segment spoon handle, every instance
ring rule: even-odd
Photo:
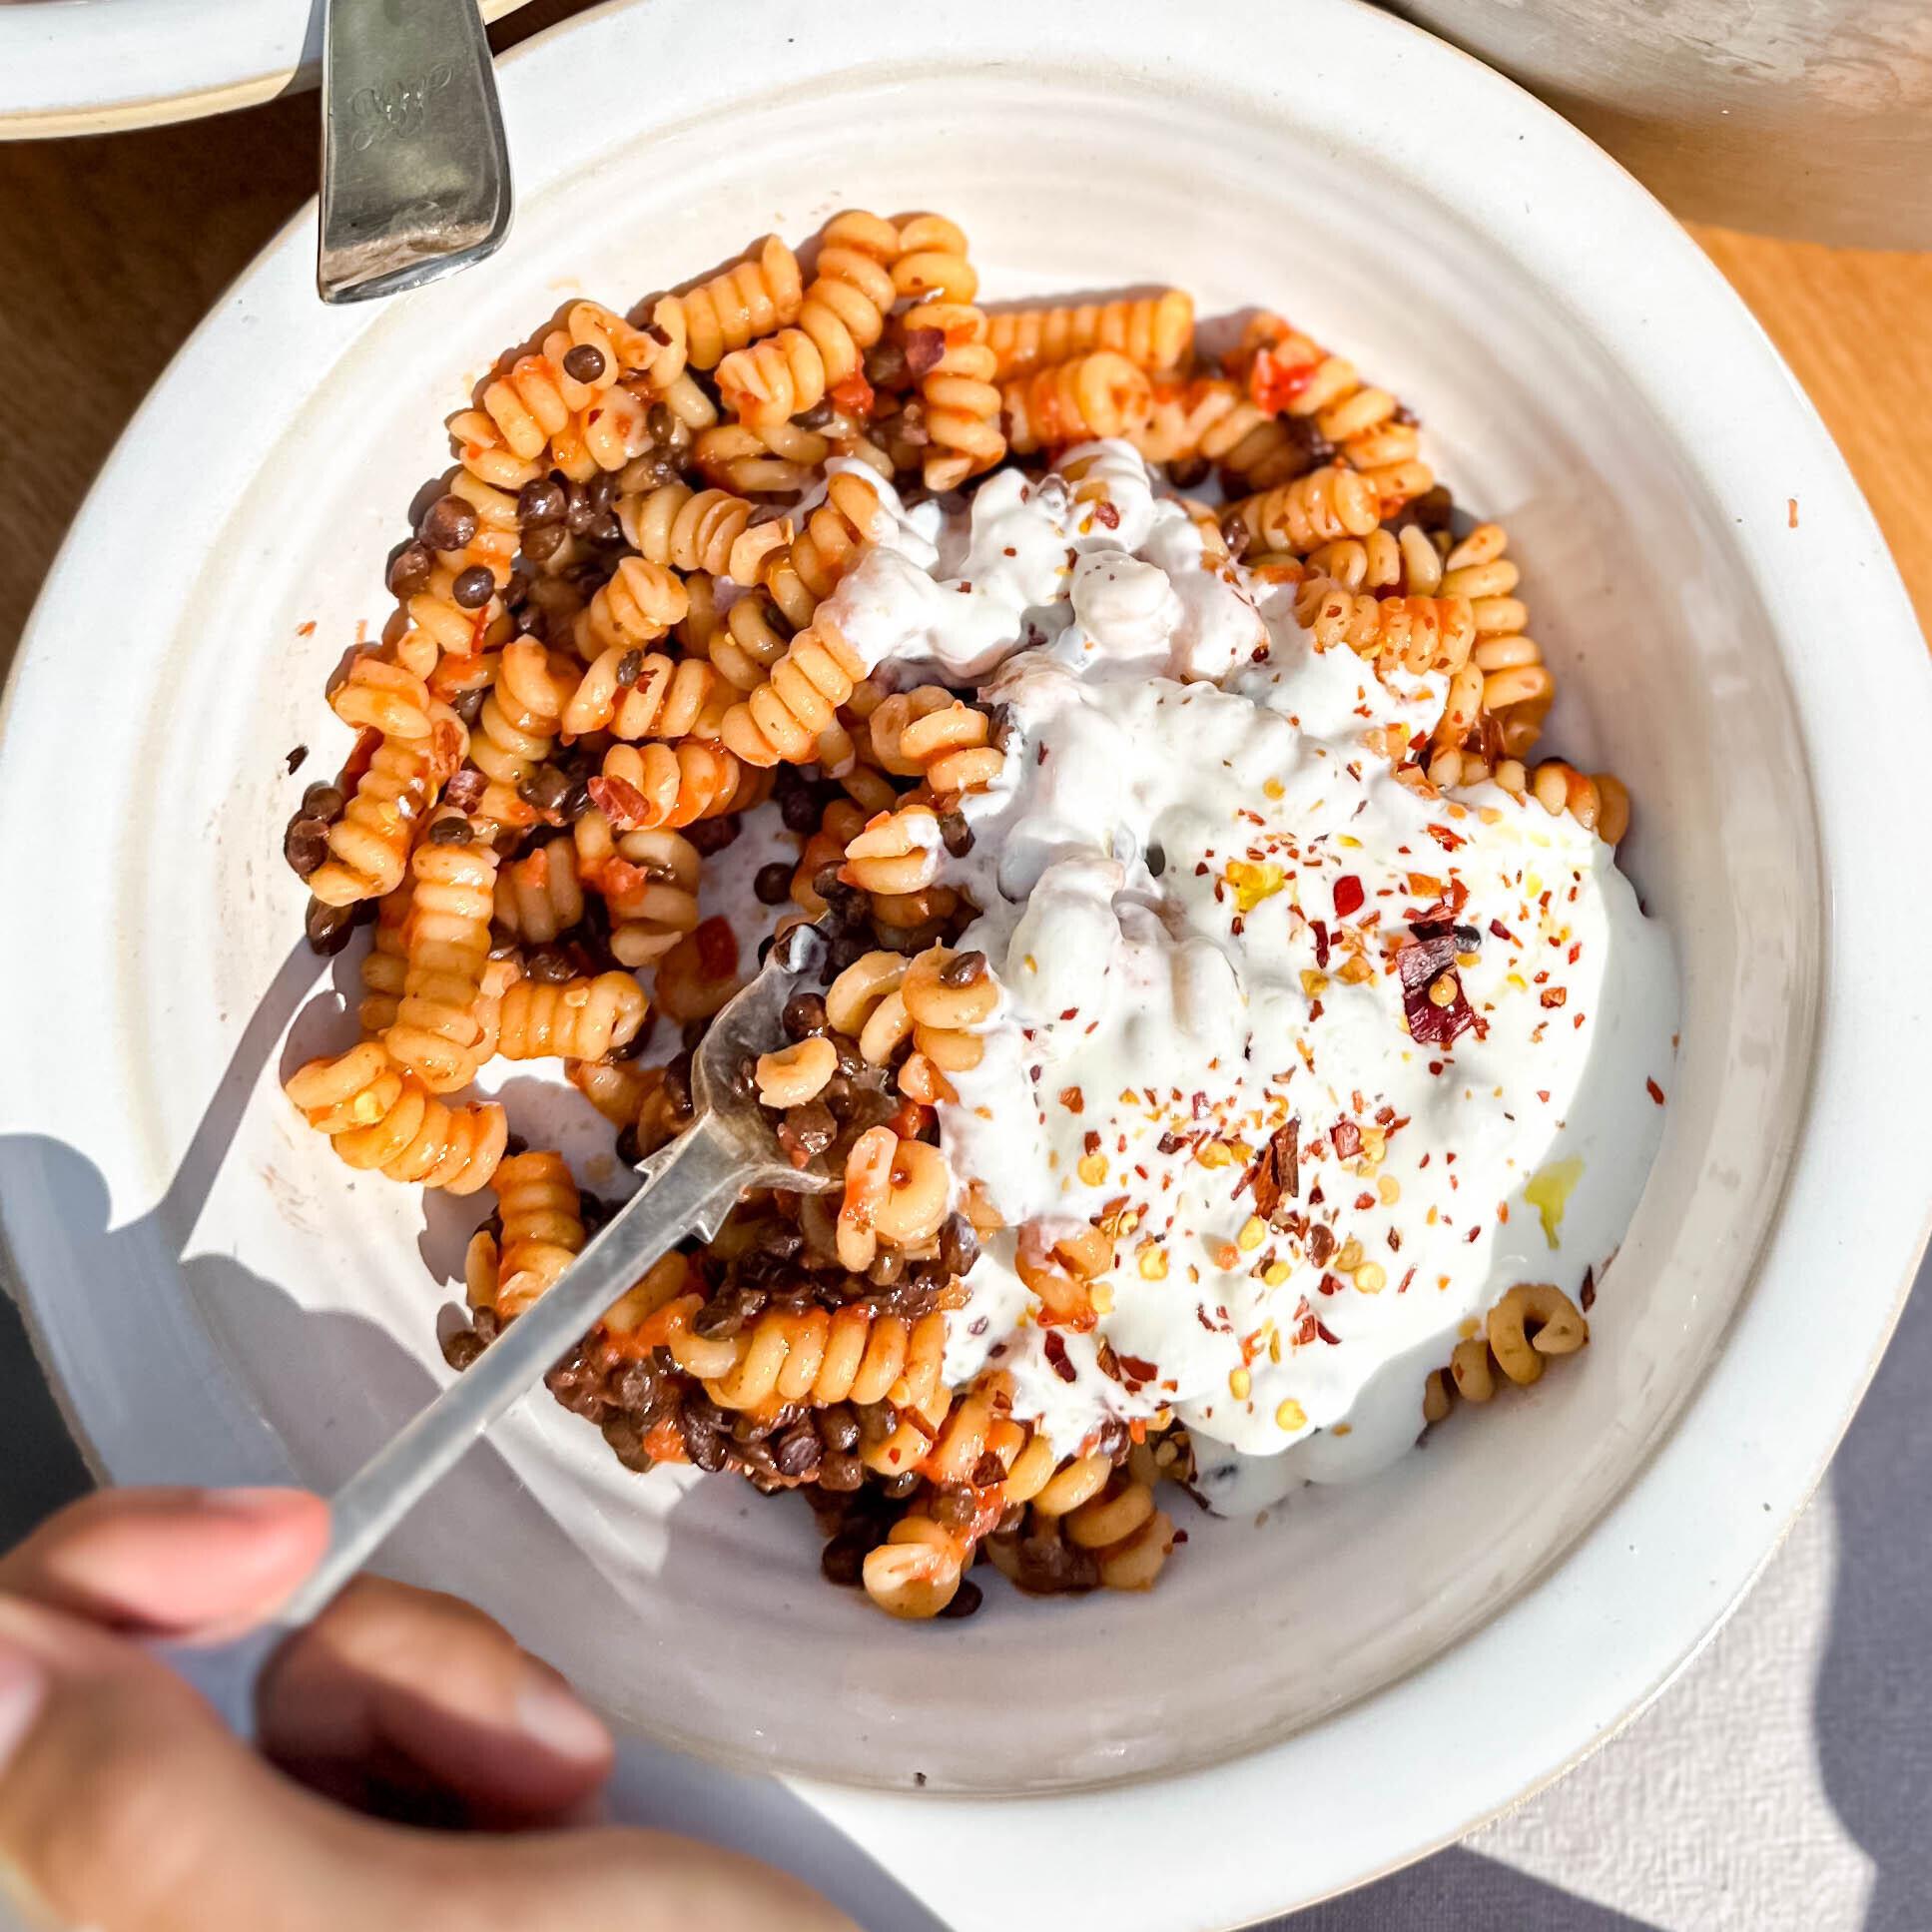
[[[238,1732],[250,1730],[254,1680],[276,1644],[314,1617],[365,1564],[388,1534],[471,1446],[553,1366],[611,1304],[680,1239],[694,1231],[709,1235],[746,1186],[768,1176],[723,1130],[709,1111],[644,1167],[641,1188],[547,1292],[502,1330],[471,1366],[440,1392],[345,1484],[330,1501],[330,1539],[320,1564],[272,1621],[219,1648],[182,1644],[159,1645],[167,1659],[208,1693]]]
[[[318,288],[324,302],[340,303],[386,296],[433,280],[492,253],[507,234],[512,204],[506,143],[487,42],[475,0],[326,0],[322,84],[322,142]]]

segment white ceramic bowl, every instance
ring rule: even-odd
[[[770,227],[801,238],[839,206],[942,207],[966,225],[992,298],[1173,279],[1214,311],[1279,305],[1414,402],[1461,501],[1507,519],[1565,700],[1551,740],[1621,771],[1638,802],[1629,865],[1677,945],[1685,1006],[1662,1158],[1595,1312],[1591,1352],[1528,1396],[1461,1419],[1377,1483],[1301,1497],[1263,1529],[1189,1522],[1194,1538],[1151,1597],[1031,1604],[999,1591],[968,1625],[898,1626],[818,1583],[806,1515],[727,1484],[625,1476],[588,1429],[542,1400],[511,1419],[395,1540],[392,1568],[474,1596],[642,1730],[720,1761],[920,1797],[805,1785],[811,1799],[958,1924],[1030,1924],[1054,1861],[1136,1877],[1055,1901],[1055,1924],[1216,1925],[1319,1895],[1442,1840],[1574,1759],[1657,1687],[1710,1632],[1809,1492],[1882,1347],[1928,1218],[1916,1114],[1932,1068],[1919,957],[1932,938],[1926,894],[1899,878],[1907,772],[1932,734],[1932,674],[1877,532],[1815,417],[1733,296],[1662,211],[1599,153],[1509,84],[1392,20],[1340,0],[1048,8],[985,0],[969,17],[893,10],[655,0],[586,19],[517,53],[503,75],[522,201],[515,238],[491,265],[396,305],[329,313],[311,297],[312,217],[283,237],[183,352],[112,461],[47,586],[9,702],[0,811],[17,936],[0,967],[8,1009],[0,1167],[6,1231],[43,1345],[99,1462],[116,1477],[343,1477],[442,1377],[422,1259],[450,1260],[477,1210],[348,1174],[280,1101],[278,1069],[344,1029],[297,941],[302,895],[276,850],[292,802],[340,747],[320,688],[357,620],[380,617],[379,569],[414,490],[446,461],[439,423],[488,359],[578,287],[629,297],[705,268]],[[956,1834],[984,1822],[998,1854],[958,1859]],[[993,1793],[1041,1800],[1024,1832]],[[320,751],[298,779],[282,755],[304,741]]]
[[[314,87],[320,70],[323,8],[296,0],[0,0],[0,140],[93,134],[196,118],[256,104],[288,89]],[[486,21],[511,10],[522,0],[478,0]]]

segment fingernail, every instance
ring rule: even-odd
[[[601,1760],[611,1753],[611,1738],[603,1722],[562,1682],[533,1673],[516,1697],[515,1714],[519,1729],[552,1753],[581,1761]]]
[[[253,1520],[287,1513],[293,1499],[305,1495],[303,1491],[281,1487],[244,1487],[225,1489],[208,1489],[200,1493],[204,1506],[213,1511]]]
[[[48,1692],[48,1676],[36,1660],[9,1644],[0,1641],[0,1773],[4,1771],[35,1722]]]

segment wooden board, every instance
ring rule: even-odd
[[[6,454],[0,479],[0,665],[8,659],[37,589],[93,474],[152,382],[213,301],[314,190],[318,131],[314,97],[292,97],[219,120],[67,142],[0,145],[0,423]],[[1932,621],[1932,256],[1836,251],[1704,229],[1698,237],[1778,341],[1850,459],[1898,556],[1928,630]],[[555,0],[541,0],[491,32],[502,45],[566,10]],[[183,476],[157,516],[193,515],[194,478]],[[105,568],[112,568],[113,532],[97,532]]]

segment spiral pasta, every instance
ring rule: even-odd
[[[793,638],[768,679],[725,713],[721,727],[722,743],[750,766],[770,766],[783,759],[797,764],[818,761],[835,766],[852,757],[852,741],[838,721],[837,708],[849,698],[856,681],[867,673],[868,665],[830,621],[816,621]]]
[[[684,1327],[669,1343],[678,1365],[703,1380],[712,1399],[725,1409],[756,1410],[775,1400],[821,1406],[846,1401],[910,1406],[926,1401],[939,1385],[946,1334],[944,1317],[934,1313],[912,1322],[851,1303],[833,1312],[817,1307],[798,1313],[768,1311],[737,1336],[710,1341]]]
[[[642,989],[630,972],[614,970],[554,984],[521,978],[502,996],[497,1049],[503,1057],[517,1060],[555,1056],[598,1061],[628,1045],[641,1028],[648,1006]]]
[[[1250,544],[1302,556],[1324,543],[1348,536],[1364,537],[1375,529],[1380,519],[1374,491],[1359,474],[1329,464],[1282,486],[1239,499],[1224,514],[1224,525],[1242,530]]]
[[[407,969],[396,1015],[382,1039],[391,1058],[415,1075],[431,1093],[448,1093],[468,1084],[478,1068],[484,1043],[483,1024],[474,1010],[488,957],[497,860],[493,847],[469,836],[468,822],[455,817],[432,828],[432,839],[417,847],[412,859],[413,900],[405,934]],[[446,822],[464,835],[461,843],[436,843],[433,836]]]
[[[415,827],[462,760],[468,737],[458,719],[444,705],[432,704],[429,738],[405,743],[384,738],[373,750],[342,816],[327,832],[328,859],[308,878],[309,890],[318,901],[336,907],[391,893],[402,878]]]
[[[517,827],[534,823],[535,813],[519,795],[519,789],[549,754],[565,707],[578,680],[576,666],[565,656],[524,637],[504,646],[493,687],[482,706],[470,748],[471,761],[490,783],[475,814],[496,824]]]
[[[933,298],[946,303],[969,304],[977,293],[978,277],[967,260],[967,242],[964,233],[953,221],[927,213],[911,217],[899,225],[899,251],[891,271],[898,296],[917,299]]]
[[[892,895],[911,893],[931,885],[937,876],[943,837],[933,806],[916,801],[875,817],[849,842],[841,879],[870,893]]]
[[[1352,594],[1325,577],[1310,577],[1300,586],[1295,607],[1297,619],[1310,629],[1320,650],[1344,646],[1383,665],[1399,665],[1410,673],[1457,672],[1468,662],[1476,639],[1475,620],[1467,597],[1378,597]]]
[[[548,945],[583,920],[585,906],[574,843],[569,836],[560,836],[499,869],[494,896],[495,924],[528,946]]]
[[[1322,437],[1338,449],[1344,462],[1362,474],[1376,494],[1381,513],[1387,517],[1434,486],[1434,473],[1419,458],[1419,436],[1414,423],[1391,392],[1364,384],[1352,364],[1320,347],[1277,316],[1263,314],[1251,320],[1243,345],[1249,355],[1249,389],[1257,401],[1312,421]]]
[[[753,426],[774,423],[815,408],[825,394],[860,372],[864,351],[879,340],[898,294],[890,268],[902,250],[900,234],[891,224],[860,210],[837,216],[825,231],[813,282],[804,294],[796,324],[751,347],[738,349],[719,362],[717,381],[724,404]]]
[[[1155,382],[1145,423],[1127,430],[1128,437],[1147,459],[1173,464],[1214,463],[1226,477],[1256,489],[1274,488],[1318,466],[1318,453],[1327,446],[1294,419],[1282,417],[1255,404],[1240,384],[1221,377],[1202,377],[1183,382]]]
[[[714,737],[722,719],[724,692],[718,672],[702,659],[676,659],[661,653],[642,653],[634,646],[615,644],[600,653],[585,670],[564,710],[560,728],[567,738],[606,729],[619,739]]]
[[[819,606],[856,562],[865,543],[869,540],[883,509],[879,491],[869,480],[849,470],[838,470],[828,477],[826,499],[808,514],[796,536],[760,559],[752,582],[767,592],[791,626],[800,630],[811,623]]]
[[[1044,365],[1064,362],[1096,349],[1110,349],[1150,373],[1181,367],[1192,345],[1194,312],[1191,296],[1170,288],[1157,296],[1122,299],[1103,304],[1058,305],[988,314],[987,341],[994,354],[994,380],[1004,380]]]
[[[700,577],[691,580],[694,619],[703,613],[701,621],[689,623],[683,633],[688,648],[703,658],[737,692],[746,694],[765,682],[792,639],[767,591],[755,590],[734,599],[721,619],[712,606],[709,581]]]
[[[994,381],[996,359],[986,340],[987,320],[978,307],[958,301],[916,304],[902,319],[908,343],[924,336],[933,342],[936,354],[919,378],[929,445],[923,461],[923,477],[929,489],[946,490],[998,463],[1007,448],[1000,429],[1002,396]]]
[[[939,686],[924,686],[883,699],[867,721],[870,746],[883,769],[896,775],[922,777],[937,798],[979,791],[997,779],[1004,767],[1006,755],[991,744],[991,724],[985,712]]]
[[[372,730],[390,740],[412,743],[429,739],[432,727],[429,692],[421,679],[371,653],[361,651],[351,661],[345,676],[329,695],[329,704],[339,719],[353,728]]]
[[[502,1229],[500,1242],[485,1229],[473,1236],[465,1257],[465,1283],[470,1306],[489,1308],[505,1320],[523,1312],[562,1276],[586,1243],[580,1196],[562,1156],[554,1151],[533,1151],[504,1157],[492,1177]]]
[[[631,830],[614,839],[607,818],[594,808],[575,827],[581,873],[604,897],[611,919],[610,950],[620,964],[635,968],[658,961],[699,924],[698,892],[701,862],[697,849],[676,832],[665,828]]]
[[[405,936],[414,880],[406,875],[400,884],[378,902],[371,948],[362,961],[358,974],[364,992],[357,1008],[357,1022],[364,1037],[379,1037],[394,1020],[407,970]]]
[[[837,1251],[842,1266],[859,1273],[872,1265],[881,1243],[902,1247],[928,1239],[936,1233],[947,1212],[950,1182],[940,1150],[928,1143],[901,1137],[885,1126],[868,1128],[855,1142],[847,1158],[845,1184],[837,1217]]]
[[[687,573],[700,571],[746,581],[757,557],[741,562],[744,552],[740,543],[755,512],[753,503],[722,488],[696,491],[679,482],[667,482],[648,490],[621,496],[615,509],[624,537],[645,561]]]
[[[291,1075],[284,1089],[312,1126],[329,1137],[335,1152],[351,1167],[379,1171],[387,1177],[463,1195],[486,1185],[503,1155],[508,1128],[502,1107],[494,1103],[470,1103],[455,1109],[427,1091],[415,1076],[393,1065],[380,1041],[369,1040],[336,1057],[311,1060]]]
[[[1098,438],[1131,437],[1144,426],[1152,410],[1152,387],[1147,374],[1118,352],[1102,348],[1065,363],[1051,365],[1003,383],[1000,393],[1006,440],[1017,454]]]
[[[591,783],[591,794],[614,828],[626,832],[684,825],[750,807],[769,793],[739,759],[722,747],[686,741],[676,744],[614,745],[606,755],[602,775]]]
[[[658,304],[660,316],[668,304],[674,305],[680,317],[690,365],[703,371],[717,366],[725,354],[798,320],[803,294],[799,265],[791,249],[775,236],[758,243],[755,255],[684,293]]]
[[[688,611],[688,597],[682,583],[668,567],[638,557],[625,557],[578,618],[572,634],[579,654],[587,663],[608,649],[638,647],[663,637]]]

